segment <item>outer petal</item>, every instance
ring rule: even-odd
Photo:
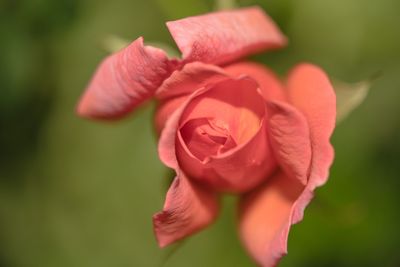
[[[274,72],[263,65],[257,63],[251,62],[241,62],[237,63],[233,63],[223,68],[229,75],[236,76],[245,75],[249,76],[253,79],[259,84],[261,92],[263,96],[266,100],[282,101],[286,102],[287,98],[284,86]]]
[[[224,70],[216,66],[202,63],[200,62],[193,62],[185,65],[182,69],[174,71],[171,76],[167,78],[156,92],[156,96],[160,101],[155,117],[156,132],[160,133],[168,119],[173,113],[186,99],[188,95],[199,89],[213,84],[229,77],[224,71]]]
[[[298,111],[290,105],[280,102],[267,102],[268,111],[269,131],[268,130],[269,137],[275,157],[282,168],[289,177],[299,180],[302,184],[307,185],[309,170],[311,159],[311,145],[308,125],[304,116]]]
[[[167,26],[173,37],[177,45],[183,54],[184,61],[199,61],[208,63],[221,64],[264,50],[272,48],[279,48],[286,44],[286,39],[272,20],[258,7],[251,7],[237,10],[218,12],[199,16],[191,17],[167,23]]]
[[[184,95],[182,96],[176,97],[159,103],[156,111],[154,119],[156,132],[160,135],[166,124],[168,120],[180,106],[184,103],[187,98],[188,97]]]
[[[309,64],[301,64],[293,69],[288,78],[289,99],[305,116],[308,122],[310,131],[312,152],[312,160],[310,168],[309,182],[304,192],[297,203],[294,211],[293,222],[296,223],[302,219],[304,210],[306,206],[312,198],[314,189],[327,181],[330,167],[334,157],[334,152],[330,142],[331,135],[335,126],[336,116],[336,97],[331,84],[326,74],[319,67]]]
[[[298,180],[290,178],[282,172],[278,172],[275,176],[270,178],[267,183],[260,187],[256,190],[243,196],[240,202],[239,225],[239,232],[242,241],[251,256],[263,267],[271,267],[276,265],[281,257],[287,253],[287,240],[292,218],[294,204],[301,193],[304,187]]]
[[[312,156],[307,185],[303,186],[300,179],[294,179],[290,176],[290,170],[295,173],[299,167],[281,164],[287,173],[282,172],[267,182],[264,187],[243,197],[240,207],[240,234],[245,245],[256,261],[264,267],[275,266],[279,260],[286,252],[288,234],[291,224],[299,222],[302,218],[305,207],[312,199],[314,189],[326,182],[329,168],[333,160],[333,149],[329,140],[335,125],[336,104],[335,95],[328,79],[324,72],[317,67],[305,63],[295,68],[289,76],[288,86],[289,90],[289,101],[303,113],[308,123],[311,143],[311,152]],[[271,126],[272,135],[274,130]],[[290,140],[284,143],[289,144]]]
[[[177,70],[172,73],[170,77],[165,80],[162,85],[156,92],[156,97],[160,99],[164,99],[189,94],[200,88],[227,78],[228,76],[224,71],[224,70],[214,65],[205,64],[200,62],[193,62],[185,65],[181,70]]]
[[[166,77],[170,75],[174,68],[175,62],[169,60],[166,55],[162,50],[149,46],[143,46],[143,38],[139,38],[120,51],[106,58],[98,68],[78,105],[78,113],[84,117],[98,119],[114,119],[122,117],[153,95],[155,91],[161,84]]]
[[[194,233],[200,230],[213,222],[217,215],[218,211],[218,199],[216,194],[208,189],[194,183],[185,177],[184,173],[179,173],[173,182],[167,194],[164,206],[163,211],[154,215],[153,220],[154,230],[160,247],[164,247],[176,241]]]

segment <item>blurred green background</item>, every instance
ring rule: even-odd
[[[0,0],[0,267],[153,266],[254,266],[239,243],[235,229],[235,198],[225,198],[223,211],[217,223],[186,241],[177,249],[159,250],[152,233],[151,216],[162,207],[167,181],[167,172],[158,159],[151,120],[154,104],[148,105],[129,118],[119,123],[95,123],[78,118],[74,112],[75,105],[96,66],[106,53],[101,47],[102,40],[111,33],[132,40],[143,34],[146,41],[173,43],[164,25],[165,21],[211,11],[214,5],[213,1],[165,0],[117,0],[111,1],[82,0]],[[329,183],[318,190],[316,200],[307,208],[304,222],[293,227],[289,239],[289,253],[280,266],[363,266],[400,267],[400,207],[400,104],[400,0],[272,0],[238,1],[241,6],[259,4],[275,19],[290,41],[290,45],[281,51],[258,55],[254,59],[267,64],[283,75],[296,62],[308,61],[321,65],[331,76],[349,82],[366,79],[378,71],[382,74],[374,83],[367,100],[336,129],[333,140],[337,152]]]

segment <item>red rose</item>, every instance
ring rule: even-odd
[[[176,171],[177,175],[168,192],[163,210],[153,217],[155,233],[160,246],[165,246],[197,231],[212,223],[218,214],[218,196],[226,191],[240,196],[239,211],[239,232],[244,245],[255,260],[262,266],[274,266],[286,251],[287,238],[290,226],[302,219],[304,209],[311,199],[315,188],[326,182],[329,168],[333,159],[333,150],[329,140],[335,125],[335,95],[329,80],[323,71],[317,67],[309,64],[298,65],[290,73],[285,83],[281,82],[273,72],[260,64],[237,61],[244,56],[270,48],[285,46],[286,40],[274,23],[261,9],[255,7],[209,14],[166,23],[183,55],[182,60],[169,59],[162,50],[144,45],[141,37],[129,46],[106,59],[99,68],[82,99],[78,108],[79,115],[99,119],[114,119],[124,116],[145,100],[155,96],[160,102],[155,118],[156,128],[160,134],[159,154],[163,163]]]

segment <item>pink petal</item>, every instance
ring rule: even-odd
[[[282,34],[274,22],[265,14],[263,10],[257,7],[252,7],[236,10],[219,12],[198,16],[181,19],[176,21],[168,22],[167,26],[173,37],[177,45],[183,54],[184,61],[199,61],[207,63],[221,64],[236,60],[242,57],[268,49],[283,47],[286,43],[286,39]]]
[[[228,77],[228,75],[220,68],[216,66],[202,63],[200,62],[193,62],[185,65],[181,70],[177,70],[172,73],[170,77],[165,80],[162,85],[156,92],[156,98],[163,99],[180,96],[189,94],[202,87],[212,84]]]
[[[217,85],[191,101],[187,106],[180,120],[180,125],[195,119],[205,118],[210,119],[217,118],[228,129],[237,146],[220,154],[208,156],[204,159],[199,159],[189,148],[190,144],[186,144],[184,133],[179,130],[175,150],[180,166],[190,177],[208,185],[218,191],[239,192],[247,191],[264,181],[277,165],[272,153],[267,138],[267,130],[264,122],[265,110],[265,104],[264,100],[257,90],[258,86],[254,81],[245,77],[234,80],[229,80],[221,82]]]
[[[178,103],[180,106],[172,106],[172,108],[176,108],[174,112],[169,116],[161,133],[158,145],[158,153],[161,161],[168,167],[175,169],[179,169],[177,160],[175,147],[175,143],[177,136],[177,132],[179,127],[179,123],[183,112],[192,99],[210,89],[208,88],[201,88],[193,93],[189,96],[184,99],[184,101]],[[163,112],[162,116],[167,116]]]
[[[218,199],[216,194],[212,191],[199,185],[194,183],[185,177],[185,176],[181,171],[173,182],[168,191],[163,210],[153,216],[153,221],[154,229],[159,246],[164,247],[172,243],[196,232],[202,229],[214,221],[218,213]]]
[[[305,162],[299,166],[282,164],[282,158],[280,162],[286,172],[281,172],[276,176],[268,181],[265,186],[250,194],[243,197],[240,207],[240,235],[249,252],[259,264],[265,267],[276,266],[279,260],[287,251],[287,237],[291,225],[300,221],[303,217],[304,209],[312,199],[314,189],[327,181],[329,168],[333,160],[333,149],[329,140],[335,125],[336,104],[334,91],[325,73],[317,67],[305,63],[295,68],[289,76],[288,86],[289,90],[289,99],[304,115],[308,124],[311,143],[311,152],[312,156],[307,186],[302,179],[295,179],[290,175],[291,170],[295,175],[300,169],[300,173],[304,173]],[[298,117],[297,121],[290,122],[290,124],[304,124],[300,116],[293,113],[293,109],[284,111],[293,118]],[[292,141],[282,140],[282,144],[288,145]],[[299,145],[305,147],[304,140],[300,140]],[[282,106],[274,106],[283,112]],[[270,130],[274,135],[274,126]],[[296,154],[301,155],[301,148]],[[285,121],[291,121],[286,117]],[[276,139],[272,143],[280,141]],[[306,158],[309,152],[305,152]]]
[[[211,157],[208,161],[201,161],[197,158],[188,150],[180,136],[177,144],[176,151],[179,158],[179,162],[192,178],[202,183],[206,184],[210,187],[219,192],[238,193],[246,192],[257,186],[261,183],[266,180],[276,167],[276,162],[271,153],[268,142],[266,138],[266,128],[263,123],[260,130],[254,137],[244,144],[233,149],[221,155],[215,157]]]
[[[313,154],[310,173],[310,181],[312,189],[325,183],[328,177],[328,172],[329,168],[332,163],[334,155],[333,149],[330,143],[330,138],[335,127],[336,113],[336,97],[331,84],[326,74],[319,67],[309,64],[303,64],[294,68],[291,72],[288,79],[289,98],[291,102],[296,107],[303,113],[306,118],[309,125],[311,139],[312,153]]]
[[[213,123],[213,121],[206,118],[197,118],[199,119],[194,119],[187,122],[180,128],[180,132],[187,147],[193,155],[197,158],[202,161],[207,159],[211,155],[217,155],[225,152],[237,146],[236,142],[232,138],[227,130],[222,129]]]
[[[288,79],[289,99],[305,116],[309,125],[312,153],[312,159],[310,168],[309,181],[307,187],[297,202],[294,210],[293,223],[296,223],[302,219],[305,208],[313,197],[313,192],[315,188],[322,185],[327,181],[329,173],[329,169],[333,161],[334,153],[330,140],[335,124],[336,118],[336,97],[331,84],[326,74],[319,67],[309,64],[302,64],[294,68],[290,74]]]
[[[176,109],[184,102],[188,95],[203,87],[208,86],[208,87],[224,79],[228,79],[228,75],[219,67],[198,62],[193,62],[185,65],[182,69],[174,71],[171,76],[167,78],[156,92],[156,97],[161,100],[155,116],[155,122],[156,130],[159,134],[164,127],[167,120]]]
[[[308,180],[308,175],[311,159],[311,147],[309,131],[307,122],[305,118],[301,113],[291,106],[282,102],[268,102],[267,105],[268,109],[269,125],[268,131],[269,137],[273,150],[275,156],[278,162],[281,167],[289,177],[297,179],[303,184],[306,185]]]
[[[258,85],[253,79],[245,77],[241,77],[237,79],[227,79],[213,85],[210,85],[211,89],[200,96],[193,99],[182,116],[181,125],[189,120],[197,118],[211,118],[216,120],[229,129],[237,143],[242,143],[246,141],[258,131],[260,122],[264,117],[265,113],[265,104],[258,90]]]
[[[187,99],[187,98],[186,94],[182,96],[176,97],[162,101],[158,104],[155,114],[154,122],[155,124],[155,128],[158,135],[160,135],[166,124],[166,123],[171,116]]]
[[[162,50],[149,46],[143,46],[143,38],[139,38],[120,51],[106,58],[98,68],[86,90],[78,106],[78,114],[84,117],[96,119],[116,119],[124,116],[144,101],[150,98],[166,77],[170,75],[177,63],[169,60],[166,55]]]
[[[224,71],[233,76],[247,75],[253,79],[259,84],[262,94],[266,100],[273,100],[286,102],[287,98],[284,86],[274,72],[263,65],[251,62],[237,62],[224,67]]]
[[[298,180],[287,177],[283,172],[279,172],[272,177],[265,184],[257,189],[257,190],[243,196],[240,202],[239,211],[239,232],[242,241],[247,250],[257,263],[264,267],[271,267],[276,266],[281,257],[287,254],[287,239],[292,219],[293,207],[304,187]]]

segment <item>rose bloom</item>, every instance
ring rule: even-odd
[[[290,226],[302,219],[304,209],[311,199],[315,188],[325,183],[334,154],[329,140],[335,125],[336,104],[334,91],[325,73],[316,66],[304,63],[294,67],[283,82],[268,67],[240,59],[250,54],[284,46],[287,40],[274,23],[259,7],[241,9],[214,13],[168,22],[167,26],[182,54],[182,59],[170,59],[161,49],[143,45],[143,39],[139,38],[123,49],[105,59],[99,67],[78,105],[78,113],[86,118],[113,120],[127,115],[143,102],[153,97],[159,101],[155,119],[155,127],[160,136],[158,150],[161,161],[177,173],[168,191],[163,210],[153,216],[155,234],[160,247],[166,246],[198,231],[212,223],[217,216],[219,208],[219,198],[222,193],[233,193],[238,195],[238,231],[245,248],[260,266],[275,266],[283,255],[287,253],[287,240]]]

